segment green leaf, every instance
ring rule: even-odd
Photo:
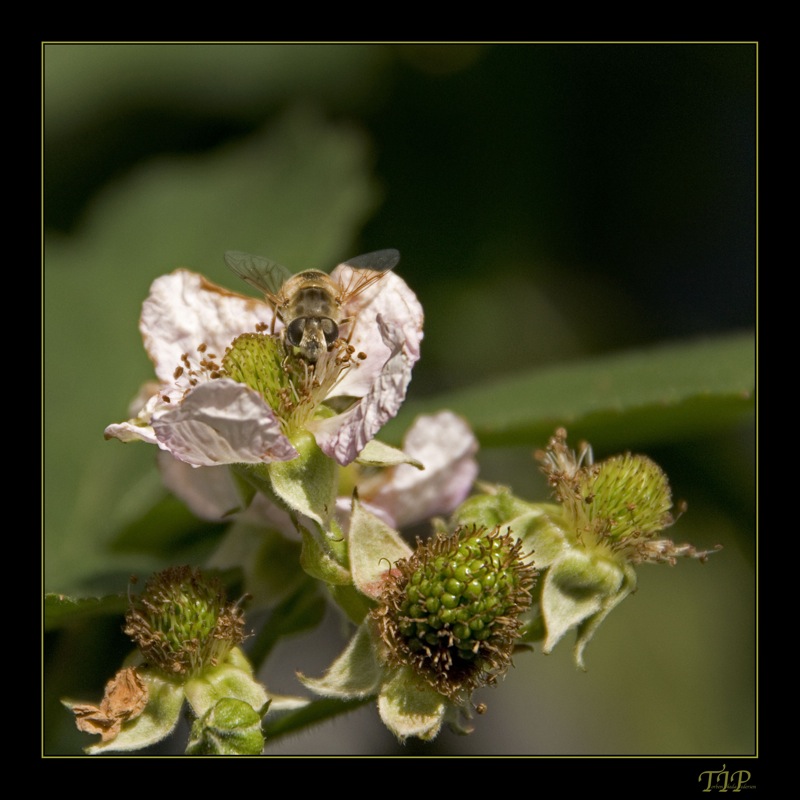
[[[423,402],[408,402],[396,420],[383,433],[395,442],[417,414],[447,408],[467,418],[483,446],[543,445],[558,426],[568,427],[571,438],[586,437],[597,447],[625,440],[626,445],[672,440],[710,432],[740,420],[754,410],[755,366],[755,336],[748,333],[623,353],[514,375],[469,389],[436,396]]]
[[[127,597],[120,595],[90,598],[77,598],[59,594],[51,593],[44,596],[44,627],[46,631],[58,629],[80,620],[101,616],[125,614],[128,604]]]

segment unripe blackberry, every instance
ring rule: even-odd
[[[133,598],[127,612],[124,632],[135,641],[147,663],[168,677],[187,679],[221,663],[233,647],[243,641],[244,619],[239,605],[227,603],[224,589],[221,582],[187,566],[169,568],[153,575],[147,583],[143,594]]]
[[[536,574],[532,565],[525,563],[520,541],[513,538],[509,529],[502,535],[499,526],[492,530],[472,526],[458,529],[451,535],[441,535],[427,543],[418,542],[416,552],[409,558],[398,562],[390,573],[379,606],[372,613],[386,647],[386,659],[394,665],[409,665],[436,690],[453,700],[479,686],[494,683],[510,666],[514,644],[521,627],[520,616],[531,604],[531,590]]]

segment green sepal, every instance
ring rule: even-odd
[[[513,519],[523,516],[532,511],[535,506],[514,496],[507,487],[483,484],[478,485],[485,493],[472,496],[463,502],[452,515],[451,524],[453,529],[460,526],[474,525],[491,529],[499,525],[504,527]]]
[[[392,733],[401,741],[413,736],[425,741],[430,741],[435,738],[441,729],[448,705],[446,698],[437,692],[429,685],[420,679],[409,667],[404,666],[395,670],[393,675],[382,686],[378,701],[378,709],[382,720]]]
[[[225,698],[219,701],[200,718],[193,723],[189,741],[186,750],[186,755],[258,755],[263,751],[265,740],[261,728],[261,715],[246,702],[232,698]]]
[[[383,678],[383,668],[378,662],[372,638],[366,625],[362,625],[358,629],[345,650],[334,662],[322,678],[317,679],[309,678],[298,672],[298,678],[307,688],[324,697],[334,697],[344,699],[366,697],[377,693]]]
[[[300,564],[304,571],[311,576],[326,583],[334,585],[347,585],[352,583],[350,572],[340,562],[337,558],[339,554],[332,550],[330,537],[326,537],[325,544],[321,541],[324,534],[312,532],[304,527],[300,527],[303,542],[300,557]]]
[[[290,510],[304,515],[326,528],[335,510],[337,488],[337,464],[324,454],[311,434],[307,432],[302,432],[292,437],[291,442],[300,454],[296,458],[286,461],[277,461],[269,463],[267,467],[272,489],[284,505]]]
[[[241,700],[257,710],[265,708],[268,698],[264,687],[254,679],[251,665],[242,651],[235,646],[221,664],[204,671],[201,676],[188,680],[184,687],[186,697],[197,717],[202,717],[222,699],[229,698]]]
[[[425,468],[423,464],[403,451],[375,439],[371,439],[361,451],[355,460],[359,464],[364,466],[384,468],[397,466],[401,464],[409,464],[421,470]]]
[[[573,550],[548,567],[542,586],[540,604],[547,632],[543,648],[549,654],[566,632],[600,615],[595,624],[589,625],[588,636],[582,639],[581,652],[601,620],[629,591],[626,572],[619,563],[578,550]],[[579,666],[583,666],[581,659],[576,659]]]
[[[376,599],[380,596],[383,584],[382,577],[399,560],[409,558],[413,551],[397,532],[376,516],[365,509],[355,496],[354,499],[350,523],[349,542],[349,551],[351,571],[354,584],[359,590],[372,599]]]
[[[636,589],[637,579],[635,571],[631,565],[626,563],[622,567],[624,575],[623,582],[615,594],[608,596],[603,603],[601,608],[597,613],[586,619],[578,626],[577,637],[573,652],[573,656],[577,666],[582,669],[586,669],[583,659],[584,649],[593,636],[599,626],[608,614],[623,600]]]
[[[502,527],[508,527],[514,536],[522,540],[524,554],[532,555],[534,565],[541,570],[549,566],[566,553],[571,546],[564,529],[559,523],[560,517],[560,507],[552,504],[531,504],[528,511],[504,523]]]
[[[85,748],[85,752],[92,754],[107,752],[125,752],[139,750],[156,743],[168,737],[177,725],[184,700],[184,689],[180,684],[172,682],[145,668],[138,668],[138,674],[147,686],[148,692],[147,706],[139,716],[123,725],[119,734],[112,740]]]

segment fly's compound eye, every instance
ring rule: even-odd
[[[321,326],[327,345],[330,347],[338,337],[338,326],[331,318],[323,318],[321,321]]]
[[[287,327],[285,334],[286,338],[292,346],[300,346],[305,328],[306,324],[306,317],[300,317],[291,321]]]

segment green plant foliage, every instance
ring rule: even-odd
[[[483,446],[525,445],[536,446],[544,442],[555,428],[562,426],[601,445],[625,439],[631,446],[711,434],[746,419],[753,412],[755,400],[755,342],[752,334],[740,334],[724,337],[662,346],[529,371],[491,380],[471,388],[436,396],[427,401],[410,401],[392,425],[400,430],[414,415],[445,406],[467,417]]]

